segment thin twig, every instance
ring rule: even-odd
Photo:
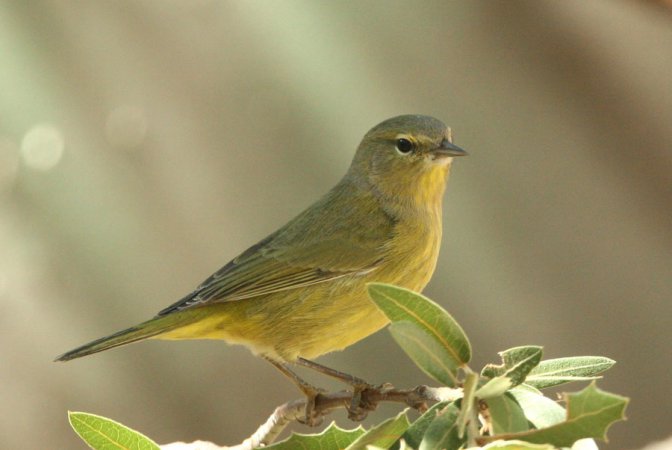
[[[271,444],[277,437],[290,423],[304,418],[307,402],[306,398],[288,402],[277,407],[264,424],[259,427],[252,435],[241,443],[231,447],[220,447],[210,442],[198,441],[190,443],[182,443],[178,442],[160,446],[162,450],[251,450]],[[427,403],[456,400],[462,397],[462,390],[444,387],[431,387],[422,385],[411,389],[395,389],[390,384],[367,388],[362,394],[362,402],[371,410],[375,408],[379,402],[392,402],[403,403],[422,412],[427,409]],[[315,401],[313,412],[317,417],[325,416],[336,409],[346,408],[350,405],[353,395],[351,391],[340,391],[335,393],[319,394]]]

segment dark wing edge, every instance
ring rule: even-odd
[[[274,235],[272,234],[247,249],[237,257],[230,261],[205,280],[193,291],[181,299],[158,312],[157,316],[161,316],[186,309],[195,304],[204,302],[198,298],[199,293],[206,287],[214,283],[228,273],[232,269],[237,266],[239,260],[243,260],[255,254],[258,250],[271,241]]]
[[[157,314],[161,316],[209,303],[236,301],[273,293],[310,286],[355,274],[362,275],[375,270],[376,266],[362,270],[343,272],[331,272],[318,269],[302,269],[276,277],[262,277],[248,283],[232,286],[220,286],[215,279],[210,284],[204,284],[174,304],[162,310]]]
[[[309,286],[333,280],[350,275],[362,275],[376,269],[381,259],[367,266],[355,269],[337,270],[330,270],[312,267],[302,267],[301,265],[279,260],[271,256],[264,256],[260,250],[271,239],[265,239],[252,247],[217,271],[192,292],[175,303],[160,311],[157,315],[161,316],[206,304],[241,300],[263,295]]]
[[[338,202],[329,209],[337,226],[330,227],[329,240],[307,238],[306,226],[316,227],[314,208],[310,208],[282,228],[246,250],[207,279],[190,294],[159,312],[160,316],[207,304],[234,301],[300,288],[334,280],[342,277],[363,275],[377,269],[388,253],[387,243],[393,237],[395,220],[381,210],[368,208],[363,211],[368,219],[363,223],[359,220],[355,221],[348,212],[352,204],[326,196],[321,202]],[[380,244],[369,239],[370,229],[376,229],[380,233],[387,231],[387,238]],[[328,250],[338,248],[337,255]]]

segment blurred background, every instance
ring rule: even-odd
[[[275,369],[243,348],[212,342],[147,342],[60,365],[51,359],[75,346],[145,320],[192,289],[218,267],[290,219],[335,184],[344,173],[363,133],[385,118],[404,113],[426,113],[442,119],[453,128],[455,142],[471,154],[455,162],[444,206],[444,241],[437,271],[426,293],[455,315],[473,341],[475,369],[498,359],[497,352],[521,344],[544,344],[546,357],[601,354],[619,361],[599,386],[632,398],[627,421],[612,427],[610,449],[634,449],[671,434],[669,335],[672,315],[672,13],[663,3],[630,1],[497,2],[477,1],[363,1],[105,1],[0,2],[0,283],[2,344],[0,348],[0,431],[4,448],[84,448],[67,424],[66,410],[91,412],[117,419],[162,443],[201,439],[232,445],[247,437],[278,405],[300,395]],[[402,388],[428,382],[383,331],[342,352],[318,360],[375,382],[389,381]],[[400,409],[387,405],[367,420],[370,425]],[[310,375],[310,379],[332,390],[342,386]],[[334,417],[343,426],[351,426],[341,412]]]

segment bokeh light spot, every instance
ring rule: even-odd
[[[147,122],[145,112],[137,106],[123,105],[112,110],[108,115],[105,125],[105,132],[108,143],[112,146],[127,149],[134,149],[140,146],[143,142],[146,136],[147,130]]]
[[[41,124],[33,127],[26,133],[21,143],[21,154],[25,164],[29,167],[37,170],[46,171],[51,169],[59,163],[62,157],[64,149],[64,140],[60,130],[51,125],[45,124]]]

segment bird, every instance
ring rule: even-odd
[[[308,367],[347,382],[359,389],[366,384],[363,380],[311,361],[324,354],[341,350],[382,329],[389,321],[367,296],[367,282],[385,282],[420,292],[428,283],[436,267],[442,235],[442,202],[453,159],[468,154],[452,142],[451,130],[441,121],[427,115],[409,114],[390,118],[373,127],[364,136],[345,175],[330,191],[279,229],[246,250],[219,269],[191,292],[147,321],[80,346],[57,357],[56,361],[66,361],[146,339],[174,340],[195,339],[219,339],[234,344],[241,344],[268,361],[293,380],[306,396],[313,399],[321,392],[301,379],[293,370],[294,365]]]

